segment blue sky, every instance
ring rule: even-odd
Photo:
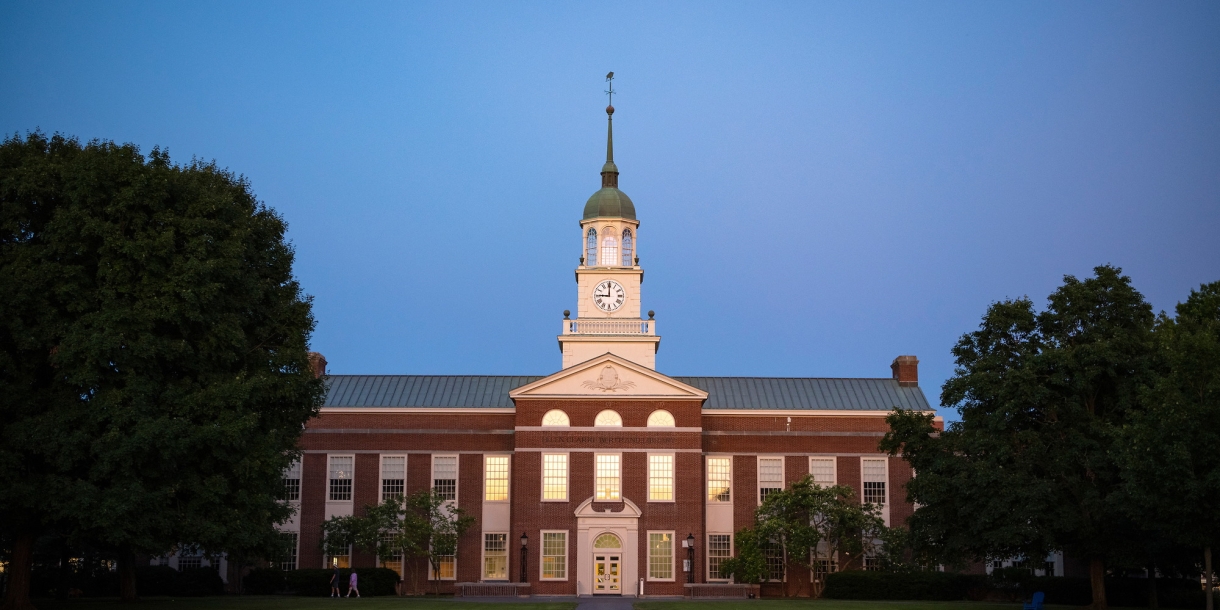
[[[642,222],[638,246],[646,275],[642,306],[658,313],[658,370],[674,375],[887,376],[894,356],[913,353],[921,359],[921,385],[934,403],[953,366],[949,349],[994,300],[1028,295],[1041,304],[1066,273],[1082,276],[1103,262],[1122,266],[1157,310],[1170,309],[1199,283],[1220,280],[1220,2],[1062,2],[536,3],[100,3],[6,2],[0,5],[0,129],[11,135],[34,129],[167,148],[176,159],[207,158],[248,177],[259,197],[286,217],[297,253],[296,273],[314,301],[318,325],[312,344],[329,358],[332,373],[547,374],[561,366],[556,340],[563,309],[576,309],[573,270],[581,251],[578,222],[585,199],[598,188],[604,151],[604,74],[616,71],[616,160]]]

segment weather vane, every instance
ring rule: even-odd
[[[604,92],[608,95],[608,104],[612,107],[612,97],[614,93],[613,84],[614,72],[612,71],[606,75],[606,80],[608,84],[609,89]]]

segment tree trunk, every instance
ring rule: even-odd
[[[1214,610],[1214,582],[1213,578],[1211,545],[1209,545],[1204,548],[1206,595],[1206,610]]]
[[[1092,592],[1092,603],[1090,607],[1094,610],[1108,610],[1108,605],[1106,600],[1105,581],[1105,569],[1103,560],[1099,558],[1093,558],[1090,562],[1090,581]]]
[[[59,580],[56,595],[57,599],[68,599],[69,580],[71,572],[70,551],[66,539],[61,539],[60,553]]]
[[[1156,573],[1155,565],[1153,564],[1148,569],[1148,598],[1149,608],[1155,609],[1159,608],[1159,604],[1157,592]]]
[[[36,610],[30,599],[30,584],[32,564],[32,553],[35,540],[35,536],[31,533],[21,533],[15,538],[12,553],[7,572],[8,581],[6,594],[3,602],[0,606],[0,610]]]
[[[133,602],[137,600],[135,563],[134,553],[129,549],[124,549],[120,550],[118,558],[119,592],[120,600],[124,602]]]

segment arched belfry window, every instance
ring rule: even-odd
[[[665,410],[656,410],[651,413],[647,420],[647,427],[675,427],[675,419],[671,413]]]
[[[622,266],[633,266],[632,255],[633,257],[633,240],[631,232],[629,229],[624,229],[622,233]]]
[[[569,418],[565,412],[561,410],[555,409],[547,412],[542,419],[542,425],[545,426],[567,427],[571,424]]]
[[[607,235],[602,238],[601,250],[599,260],[599,264],[605,266],[613,265],[618,259],[618,246],[616,238],[612,235]]]
[[[589,228],[587,235],[586,260],[584,265],[592,266],[597,264],[596,256],[597,254],[597,232],[595,228]]]

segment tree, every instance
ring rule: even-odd
[[[1049,298],[1048,308],[1039,314],[1028,298],[998,302],[989,307],[978,330],[963,336],[953,350],[957,369],[943,387],[941,403],[958,409],[962,419],[937,436],[929,415],[896,410],[888,419],[891,428],[881,446],[895,455],[901,453],[919,475],[907,485],[909,499],[921,506],[910,521],[914,539],[946,562],[993,557],[1041,557],[1055,549],[1089,560],[1094,609],[1106,609],[1104,578],[1108,563],[1131,561],[1140,555],[1141,524],[1125,511],[1119,456],[1120,430],[1140,411],[1139,392],[1150,376],[1152,309],[1116,267],[1100,266],[1084,281],[1071,276]]]
[[[282,219],[255,199],[246,181],[210,163],[171,164],[168,153],[155,148],[146,159],[134,146],[95,141],[84,145],[73,139],[36,133],[0,143],[0,420],[0,528],[14,540],[5,608],[27,608],[31,544],[47,529],[118,553],[124,599],[134,598],[134,554],[160,554],[183,542],[213,551],[275,547],[274,524],[287,518],[291,509],[278,500],[283,469],[296,457],[296,443],[305,422],[316,413],[325,391],[308,363],[307,341],[314,324],[309,303],[291,274],[293,255]]]
[[[1202,286],[1176,307],[1176,318],[1159,315],[1155,329],[1157,379],[1143,394],[1147,409],[1135,416],[1123,429],[1121,446],[1125,487],[1134,508],[1133,517],[1151,525],[1164,539],[1202,550],[1208,595],[1207,610],[1214,608],[1211,556],[1213,547],[1220,544],[1220,448],[1220,281]]]

